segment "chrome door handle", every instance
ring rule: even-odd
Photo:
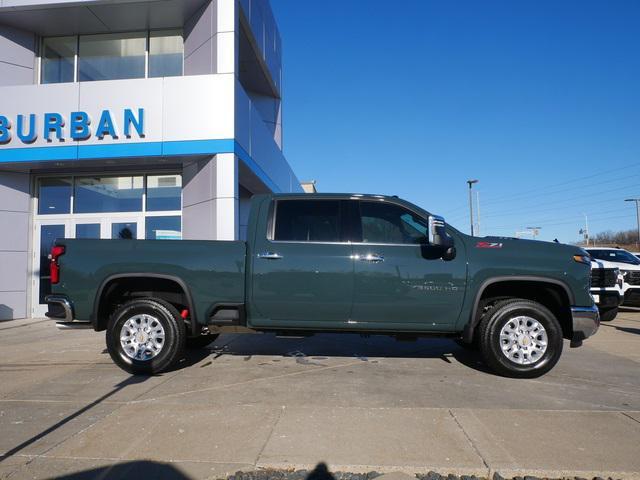
[[[271,252],[264,252],[256,254],[258,255],[256,256],[261,259],[278,260],[283,258],[283,256],[277,253]]]
[[[374,263],[380,263],[384,261],[384,257],[382,255],[374,254],[368,254],[364,255],[356,255],[355,258],[360,261]]]

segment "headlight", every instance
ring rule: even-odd
[[[587,265],[591,266],[591,258],[587,255],[578,254],[573,256],[574,261]]]

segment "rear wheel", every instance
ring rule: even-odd
[[[561,356],[563,344],[562,328],[555,316],[544,306],[537,302],[521,299],[512,299],[498,302],[486,311],[479,326],[480,348],[485,362],[500,375],[518,378],[533,378],[541,376],[553,368]]]
[[[177,310],[169,303],[159,299],[151,298],[131,300],[115,311],[109,320],[106,335],[107,348],[112,359],[119,367],[132,374],[155,374],[164,371],[180,359],[183,353],[185,341],[185,324]]]
[[[605,322],[611,321],[615,319],[618,313],[618,307],[614,307],[612,308],[600,309],[600,320],[603,321],[607,321]]]

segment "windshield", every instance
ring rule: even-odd
[[[635,265],[640,265],[640,259],[639,259],[630,253],[624,250],[615,250],[587,250],[590,255],[595,259],[608,261],[615,262],[625,263]]]

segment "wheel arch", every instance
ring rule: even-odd
[[[574,303],[575,299],[573,292],[565,282],[553,278],[533,276],[501,276],[487,279],[481,284],[475,296],[469,320],[463,329],[463,342],[472,343],[476,328],[480,322],[481,316],[481,303],[485,300],[490,300],[494,298],[507,297],[522,298],[539,302],[544,305],[557,315],[562,327],[565,338],[570,338],[572,331],[570,308]],[[542,291],[551,295],[551,299],[537,297]]]
[[[157,280],[173,283],[184,296],[185,302],[189,311],[190,321],[190,328],[193,335],[197,334],[198,330],[197,315],[192,294],[186,282],[179,277],[173,275],[153,273],[138,272],[134,273],[113,274],[107,277],[102,281],[96,292],[93,305],[91,320],[94,330],[99,331],[105,330],[108,322],[108,317],[105,318],[106,307],[108,307],[107,298],[111,288],[115,288],[119,282],[126,282],[137,279],[150,281]],[[140,288],[139,291],[144,291],[144,288]]]

